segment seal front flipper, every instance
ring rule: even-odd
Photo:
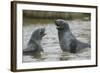
[[[38,49],[38,45],[36,44],[31,44],[29,45],[28,45],[26,49],[23,50],[23,54],[26,55],[31,55],[35,54],[35,51],[36,53]]]

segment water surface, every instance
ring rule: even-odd
[[[90,48],[86,48],[75,54],[74,54],[67,52],[62,52],[62,50],[60,48],[58,37],[57,31],[56,27],[52,21],[52,23],[50,22],[46,23],[48,22],[44,23],[26,23],[23,27],[23,49],[25,49],[33,31],[34,31],[38,28],[45,27],[46,29],[47,36],[46,34],[45,38],[44,36],[42,41],[41,44],[44,50],[44,54],[43,52],[42,55],[35,58],[34,57],[34,56],[23,55],[23,62],[41,62],[48,61],[46,62],[51,61],[60,61],[67,60],[65,61],[70,60],[86,60],[91,58],[91,50]],[[72,32],[76,37],[79,40],[86,43],[90,43],[90,37],[91,39],[90,34],[91,30],[90,29],[90,21],[85,21],[75,20],[73,21],[68,21],[70,28]]]

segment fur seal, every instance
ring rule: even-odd
[[[70,30],[68,23],[64,20],[60,19],[57,19],[55,22],[56,27],[57,25],[58,33],[59,43],[62,50],[62,51],[67,52],[67,51],[73,53],[75,53],[79,50],[87,47],[91,47],[90,46],[89,44],[78,41],[75,36],[74,36]]]
[[[43,53],[43,49],[40,44],[41,44],[41,41],[43,37],[45,34],[45,28],[41,28],[37,29],[33,32],[29,41],[27,45],[27,48],[23,50],[23,54],[26,55],[36,55],[41,53],[42,51]]]

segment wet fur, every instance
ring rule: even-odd
[[[42,37],[45,35],[45,28],[40,28],[38,29],[37,29],[33,32],[29,41],[27,45],[27,48],[23,50],[23,54],[26,55],[34,55],[41,54],[42,51],[43,53],[43,49],[40,44],[41,44]]]
[[[80,41],[76,39],[76,38],[72,33],[70,30],[68,23],[64,20],[60,19],[59,19],[55,21],[55,25],[57,26],[58,31],[58,35],[60,46],[62,50],[62,51],[67,52],[75,53],[82,49],[87,48],[85,47],[89,47],[91,46],[87,43],[80,42]]]

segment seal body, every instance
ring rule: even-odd
[[[45,28],[40,28],[38,29],[37,29],[33,32],[29,41],[27,45],[27,48],[23,50],[23,54],[25,55],[29,55],[40,54],[42,51],[43,53],[43,48],[41,46],[41,41],[43,37],[45,34]]]
[[[59,43],[62,50],[62,51],[66,52],[67,51],[72,53],[76,53],[78,50],[79,49],[85,48],[90,46],[86,43],[83,43],[77,40],[75,36],[74,36],[70,30],[68,23],[64,20],[60,19],[59,19],[55,21],[55,25],[57,26],[58,32]]]

